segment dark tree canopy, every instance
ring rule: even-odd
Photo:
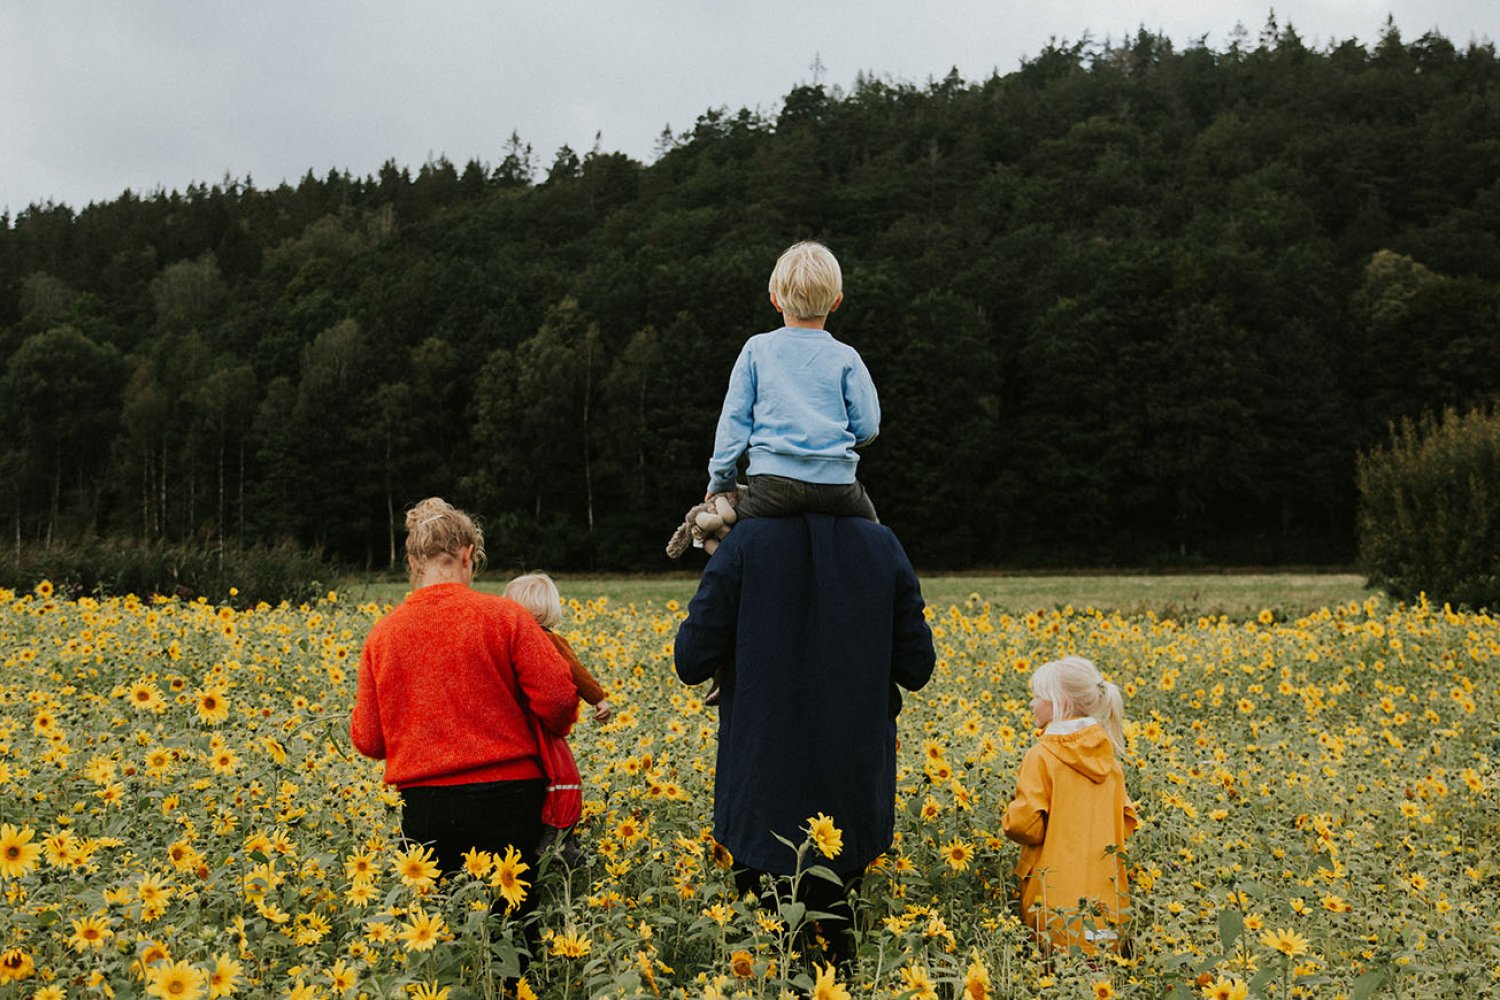
[[[921,86],[862,76],[852,88],[798,86],[773,115],[713,108],[682,134],[665,134],[650,166],[598,148],[541,155],[515,135],[497,143],[493,163],[386,165],[373,177],[313,174],[268,191],[234,180],[87,206],[33,205],[0,225],[0,401],[10,432],[0,447],[7,532],[20,543],[101,536],[212,543],[300,541],[357,566],[390,563],[404,506],[437,493],[484,516],[501,567],[665,569],[664,540],[701,489],[728,369],[746,337],[777,325],[764,288],[776,254],[796,239],[825,240],[844,263],[846,302],[829,327],[864,355],[881,393],[886,425],[860,467],[880,511],[922,567],[1178,562],[1323,563],[1353,558],[1355,457],[1404,417],[1492,402],[1500,390],[1500,67],[1490,43],[1460,49],[1436,34],[1309,50],[1292,28],[1269,26],[1256,45],[1244,37],[1222,52],[1142,33],[1120,45],[1054,44],[1014,72],[971,83],[954,74]]]

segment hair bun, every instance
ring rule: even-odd
[[[452,510],[451,505],[440,498],[432,497],[421,501],[406,512],[405,525],[408,531],[429,519]]]

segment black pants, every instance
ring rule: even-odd
[[[840,516],[854,516],[878,522],[875,509],[864,486],[857,481],[849,484],[816,484],[774,475],[755,475],[748,478],[735,507],[737,515],[747,517],[775,517],[807,512]]]
[[[802,902],[808,910],[829,914],[831,919],[817,922],[813,929],[824,939],[826,959],[845,970],[851,970],[856,952],[851,896],[858,892],[864,875],[846,877],[841,887],[816,876],[803,875],[798,885],[797,901]],[[762,908],[776,910],[779,903],[789,902],[790,880],[783,876],[772,876],[768,881],[765,872],[736,866],[733,873],[737,892],[742,896],[749,891],[755,893]],[[812,941],[808,940],[799,948],[806,954]]]
[[[521,876],[531,884],[522,903],[509,913],[511,919],[521,920],[527,949],[534,951],[537,939],[534,924],[524,919],[537,908],[537,847],[542,833],[541,812],[546,786],[545,778],[445,786],[425,786],[403,789],[402,833],[407,839],[430,846],[444,875],[463,869],[463,853],[475,848],[490,852],[498,858],[504,855],[508,846],[514,846],[530,869]],[[496,915],[507,912],[503,901],[498,901],[495,908]]]

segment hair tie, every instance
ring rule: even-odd
[[[1105,681],[1101,680],[1097,686],[1100,693],[1102,694],[1106,693],[1106,685]]]

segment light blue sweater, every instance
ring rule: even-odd
[[[709,465],[709,491],[717,493],[736,489],[736,464],[741,454],[749,451],[749,475],[776,475],[811,483],[844,484],[855,482],[858,457],[853,449],[872,441],[879,431],[880,411],[875,385],[858,353],[823,330],[787,327],[749,338],[734,365],[717,427],[714,452]]]

